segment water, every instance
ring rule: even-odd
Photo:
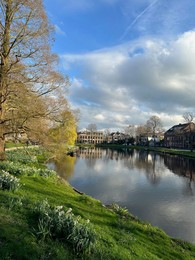
[[[176,156],[160,155],[153,152],[132,150],[88,149],[84,149],[79,152],[77,157],[67,157],[60,163],[52,165],[60,176],[68,180],[73,187],[89,195],[102,201],[103,204],[109,204],[116,203],[126,208],[137,217],[163,229],[168,234],[173,237],[183,239],[195,243],[195,160]]]

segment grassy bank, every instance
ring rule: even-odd
[[[178,155],[190,157],[194,157],[195,159],[195,154],[194,150],[192,153],[190,150],[174,149],[162,147],[156,147],[138,146],[133,146],[135,145],[127,146],[115,144],[99,144],[101,145],[97,145],[97,147],[107,148],[114,149],[135,149],[139,150],[154,151],[159,153],[168,154]]]
[[[72,259],[159,259],[195,259],[195,246],[183,241],[170,238],[163,231],[144,222],[140,221],[118,205],[114,205],[107,207],[103,206],[101,202],[85,195],[77,192],[67,183],[57,177],[53,171],[49,171],[40,164],[44,157],[40,150],[31,149],[26,152],[21,150],[19,151],[10,151],[8,157],[12,162],[0,163],[0,232],[0,259]],[[4,171],[8,172],[17,179],[10,180],[10,176]]]

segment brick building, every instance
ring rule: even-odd
[[[191,123],[188,123],[175,125],[165,132],[164,137],[164,145],[167,147],[173,148],[190,149],[195,149],[195,125],[192,121]]]

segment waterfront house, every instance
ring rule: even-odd
[[[77,133],[77,143],[94,144],[98,144],[103,143],[104,139],[104,135],[102,131],[94,131],[84,130],[86,131],[81,131]]]
[[[165,132],[164,137],[164,144],[166,147],[173,148],[190,149],[194,149],[195,147],[195,124],[192,122],[188,123],[175,125]]]

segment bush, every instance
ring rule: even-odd
[[[3,170],[0,173],[0,189],[5,190],[9,190],[13,191],[18,189],[20,187],[20,183],[19,179],[18,179],[7,172]]]
[[[38,214],[38,228],[37,235],[43,239],[50,237],[56,238],[62,240],[63,240],[71,245],[74,251],[79,252],[90,252],[94,245],[96,240],[96,235],[94,230],[93,230],[89,220],[84,220],[79,216],[74,216],[71,208],[64,212],[63,206],[52,207],[48,204],[47,200],[40,202],[36,205],[35,210],[36,214]]]

